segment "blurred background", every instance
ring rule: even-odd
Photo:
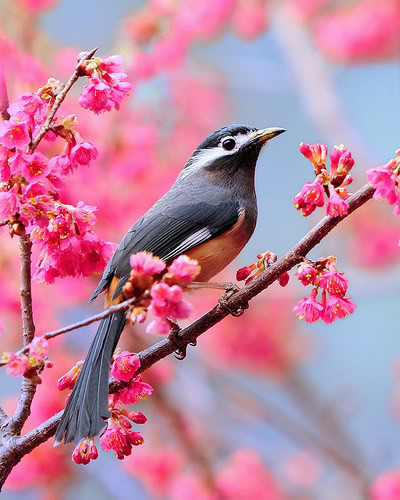
[[[346,145],[356,160],[354,190],[366,182],[365,169],[388,161],[400,145],[400,3],[396,0],[121,0],[112,3],[106,0],[1,0],[0,5],[0,63],[5,69],[10,99],[43,86],[50,76],[65,82],[74,69],[78,52],[97,47],[99,57],[122,53],[134,91],[120,111],[96,116],[78,106],[79,83],[63,106],[63,114],[77,113],[79,133],[99,149],[99,158],[90,168],[82,167],[68,180],[63,199],[98,206],[96,231],[103,239],[118,242],[127,229],[167,190],[197,145],[213,130],[233,121],[258,127],[283,126],[288,132],[268,145],[258,163],[256,183],[259,205],[259,220],[255,234],[233,267],[224,272],[223,280],[233,280],[237,269],[256,261],[256,254],[269,249],[282,256],[324,215],[323,208],[305,219],[295,210],[292,200],[306,180],[313,180],[311,164],[298,152],[299,141]],[[72,446],[53,449],[51,441],[32,451],[10,475],[3,494],[4,499],[154,499],[248,499],[257,495],[259,500],[356,500],[370,497],[387,500],[400,498],[400,417],[399,256],[400,222],[383,203],[370,202],[344,222],[311,253],[310,258],[338,255],[338,267],[350,281],[349,294],[358,307],[353,315],[342,322],[308,325],[299,321],[291,310],[306,290],[293,278],[285,289],[276,284],[255,299],[243,317],[226,319],[201,337],[197,348],[190,347],[185,361],[168,358],[147,371],[144,379],[156,388],[152,396],[139,405],[149,421],[140,429],[146,441],[121,463],[109,452],[87,466],[76,466],[71,460]],[[38,335],[86,317],[101,309],[101,300],[90,306],[86,304],[99,276],[94,278],[57,280],[54,285],[34,284],[34,311]],[[62,408],[66,397],[56,389],[56,380],[86,353],[96,326],[65,334],[52,342],[50,355],[55,367],[45,371],[26,429],[33,428]],[[20,348],[19,275],[17,242],[2,230],[0,260],[0,311],[4,326],[1,351]],[[134,353],[160,339],[133,327],[122,335],[121,345]],[[20,381],[2,372],[0,394],[7,409],[13,408]],[[219,295],[208,291],[193,296],[196,317],[214,305]]]

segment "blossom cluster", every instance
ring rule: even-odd
[[[88,82],[85,86],[79,99],[80,106],[93,111],[97,114],[110,110],[114,108],[118,110],[122,100],[132,89],[132,85],[126,79],[127,75],[124,70],[121,56],[111,56],[105,59],[94,57],[83,62],[81,66],[82,69],[88,77]]]
[[[183,291],[181,286],[189,283],[201,272],[198,262],[184,255],[177,257],[167,269],[166,263],[148,252],[144,251],[131,255],[130,260],[132,270],[128,281],[122,290],[127,298],[136,297],[135,303],[126,316],[134,323],[143,323],[147,317],[147,310],[151,311],[155,318],[147,327],[147,331],[151,333],[156,332],[163,334],[167,334],[171,328],[171,321],[188,318],[192,310],[192,305],[183,299]]]
[[[51,369],[52,363],[46,359],[48,352],[48,341],[43,337],[35,337],[28,346],[28,353],[19,354],[11,352],[4,352],[1,357],[1,362],[7,365],[6,374],[14,376],[23,376],[35,383],[41,383],[41,380],[38,374],[38,369],[46,366]]]
[[[76,206],[61,203],[61,193],[66,175],[80,166],[87,166],[99,156],[97,150],[91,143],[84,141],[74,128],[77,122],[76,115],[56,118],[43,137],[51,142],[58,137],[66,142],[62,152],[49,158],[37,150],[35,141],[42,128],[56,98],[65,87],[62,83],[50,78],[48,83],[35,93],[29,92],[20,96],[8,107],[9,119],[0,124],[0,218],[9,220],[11,235],[27,232],[40,251],[37,267],[33,277],[52,284],[57,277],[88,275],[102,270],[116,247],[111,243],[102,241],[93,230],[96,219],[94,206],[85,205],[81,200]],[[94,74],[101,74],[112,90],[110,97],[114,107],[118,109],[121,100],[130,88],[130,84],[123,82],[122,64],[118,55],[102,60],[98,58],[90,59],[82,63],[82,71],[89,76],[89,84],[95,80]],[[98,112],[102,105],[103,110],[112,109],[109,103],[98,104],[96,109],[88,105],[88,94],[93,95],[85,86],[83,94],[83,105]],[[102,99],[96,94],[96,102]]]
[[[354,312],[355,306],[350,297],[345,296],[348,288],[348,281],[342,272],[338,272],[336,268],[337,258],[335,257],[320,258],[316,263],[306,260],[298,266],[296,275],[301,283],[305,286],[312,285],[312,290],[309,296],[301,299],[293,309],[299,318],[309,323],[315,322],[320,319],[326,323],[331,323],[337,319],[343,319]],[[321,290],[321,299],[318,301],[316,297]]]
[[[245,284],[247,284],[260,274],[274,262],[277,260],[277,255],[268,250],[263,253],[257,254],[257,262],[239,269],[236,274],[236,278],[239,282],[245,280]],[[289,274],[285,271],[278,279],[279,284],[284,287],[289,281]]]
[[[141,375],[135,375],[140,367],[140,361],[137,355],[133,353],[116,351],[112,359],[111,373],[116,380],[128,382],[128,386],[109,396],[109,406],[110,416],[107,420],[107,425],[100,437],[101,448],[105,451],[113,450],[119,460],[131,454],[132,447],[143,443],[143,438],[140,433],[132,430],[132,424],[142,424],[146,423],[146,418],[142,413],[122,408],[119,404],[130,405],[152,394],[153,388],[148,384],[144,382]],[[74,450],[72,458],[75,463],[85,465],[98,458],[98,451],[93,438],[83,438]],[[79,375],[83,362],[79,361],[72,369],[58,380],[58,390],[73,389]]]
[[[328,153],[328,149],[326,145],[320,144],[307,144],[302,142],[299,147],[300,151],[313,165],[316,178],[313,182],[309,181],[306,182],[299,193],[294,197],[293,201],[296,209],[301,211],[302,216],[307,216],[314,212],[317,207],[323,207],[325,203],[325,195],[328,199],[326,210],[328,216],[335,217],[347,215],[349,206],[347,200],[350,195],[346,188],[353,180],[352,176],[349,173],[355,163],[350,152],[346,150],[343,145],[338,146],[334,146],[330,153],[330,170],[328,171],[326,164]]]
[[[400,180],[399,176],[400,168],[400,149],[396,151],[396,158],[391,160],[384,165],[371,168],[367,170],[367,175],[368,179],[375,189],[374,198],[377,199],[385,199],[389,204],[393,206],[393,214],[400,215]]]

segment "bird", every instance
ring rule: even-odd
[[[199,262],[201,271],[196,279],[200,282],[207,282],[235,259],[253,234],[257,219],[257,201],[255,189],[255,168],[261,149],[271,139],[283,133],[285,129],[277,127],[260,129],[240,124],[231,124],[213,132],[197,147],[168,192],[164,195],[129,229],[106,266],[102,277],[89,302],[105,292],[105,307],[124,301],[123,288],[130,275],[130,255],[140,251],[148,251],[168,263],[183,253]],[[111,360],[126,322],[125,311],[116,312],[102,320],[90,348],[75,386],[70,396],[55,434],[55,444],[73,442],[77,444],[84,438],[93,438],[102,432],[110,415],[108,407],[108,384]]]

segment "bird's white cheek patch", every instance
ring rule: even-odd
[[[203,149],[197,152],[192,158],[189,164],[181,173],[180,178],[185,177],[185,176],[208,166],[218,159],[235,154],[246,143],[253,138],[255,132],[250,132],[247,134],[239,134],[233,137],[236,142],[235,148],[229,151],[224,149],[222,145],[212,148]]]

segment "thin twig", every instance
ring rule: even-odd
[[[43,337],[48,340],[58,336],[83,327],[102,320],[107,317],[117,312],[128,310],[131,305],[135,302],[136,298],[132,298],[127,300],[116,305],[111,306],[107,309],[102,312],[80,321],[45,334],[44,333]],[[27,352],[29,348],[25,347],[16,352],[17,355],[21,355]],[[0,362],[0,367],[7,364],[4,362]]]
[[[79,78],[82,74],[81,65],[85,60],[90,59],[94,55],[98,48],[94,48],[83,55],[79,60],[76,67],[74,72],[62,90],[57,96],[54,103],[52,108],[46,120],[42,126],[39,133],[36,137],[32,142],[29,148],[32,153],[35,150],[46,133],[50,130],[52,121],[55,115],[61,104],[64,100],[67,94],[73,85]]]
[[[286,254],[259,276],[226,301],[228,309],[235,310],[244,306],[254,297],[266,289],[284,273],[289,271],[295,266],[339,224],[348,216],[333,218],[326,216]],[[181,345],[187,345],[193,342],[201,335],[228,315],[227,309],[218,305],[176,334]],[[176,340],[167,338],[140,352],[138,355],[141,361],[141,366],[135,375],[144,371],[160,360],[173,353],[177,349]],[[27,454],[32,448],[33,438],[36,447],[54,435],[62,413],[60,412],[27,435],[18,440],[18,453],[27,446]],[[366,203],[374,195],[374,188],[369,184],[367,184],[348,199],[349,207],[348,215]],[[118,382],[111,378],[110,383],[110,393],[114,393],[127,386],[128,382]],[[0,487],[2,480],[0,472]]]
[[[20,245],[21,281],[20,293],[21,298],[23,342],[25,349],[34,338],[35,328],[33,317],[31,283],[31,254],[32,244],[29,235],[25,234],[21,236],[19,241]],[[11,431],[16,435],[20,434],[23,426],[30,414],[32,401],[36,391],[36,384],[29,379],[23,378],[21,386],[20,395],[15,413],[10,424]]]
[[[9,223],[9,219],[8,217],[0,221],[0,227],[3,226],[7,225]]]

